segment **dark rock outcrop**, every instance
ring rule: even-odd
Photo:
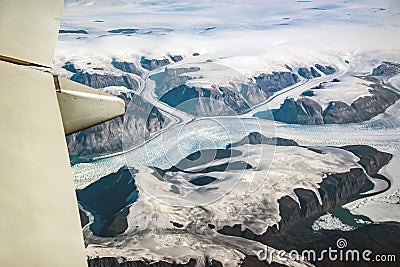
[[[66,30],[60,29],[59,32],[61,34],[71,33],[72,34],[87,34],[89,33],[85,30]]]
[[[226,159],[239,156],[243,153],[241,151],[233,149],[205,149],[203,150],[197,151],[187,156],[181,160],[173,167],[169,170],[176,168],[177,169],[183,170],[201,165],[210,163],[215,160]]]
[[[81,226],[82,228],[89,223],[89,218],[83,211],[79,209],[79,213],[81,224]]]
[[[388,77],[400,74],[400,64],[386,61],[385,60],[382,64],[377,67],[373,69],[372,75],[375,76],[386,76]]]
[[[314,91],[310,90],[305,90],[307,91],[303,91],[301,94],[301,96],[309,96],[310,97],[315,96],[315,95]]]
[[[199,71],[201,68],[193,66],[192,67],[188,67],[170,68],[166,67],[164,71],[153,75],[151,78],[156,82],[155,93],[160,97],[171,89],[179,86],[183,84],[187,81],[193,79],[190,77],[190,73]],[[183,74],[188,73],[188,76]]]
[[[243,161],[232,161],[234,162],[225,163],[211,166],[198,170],[188,171],[180,167],[174,166],[169,169],[165,170],[164,170],[160,173],[171,172],[180,172],[194,174],[203,174],[213,172],[222,172],[234,170],[240,170],[249,169],[253,168],[253,166]]]
[[[359,267],[379,266],[392,267],[398,267],[398,262],[389,261],[381,264],[362,260],[361,253],[366,250],[373,251],[369,258],[373,261],[376,255],[394,255],[397,260],[400,256],[400,224],[393,222],[386,222],[388,223],[372,224],[361,227],[355,230],[346,232],[340,231],[323,231],[322,236],[305,230],[304,235],[312,237],[307,244],[301,242],[297,249],[301,250],[312,249],[316,251],[317,255],[321,255],[322,251],[328,248],[329,246],[336,250],[337,246],[337,242],[339,238],[343,238],[347,241],[348,245],[344,251],[357,250],[360,252],[360,261],[355,260],[343,261],[336,260],[332,262],[329,258],[325,257],[323,261],[314,261],[313,263],[317,266],[325,267],[326,266],[333,266],[346,267],[350,266]]]
[[[276,231],[271,237],[263,236],[252,236],[250,232],[242,232],[242,236],[249,239],[253,239],[266,244],[277,249],[281,249],[287,251],[295,250],[301,252],[307,250],[315,250],[318,259],[323,250],[327,250],[328,248],[337,249],[337,243],[338,239],[343,238],[347,241],[348,245],[344,250],[357,250],[360,252],[360,261],[355,260],[353,261],[331,261],[327,255],[321,260],[317,261],[310,257],[310,262],[319,267],[327,267],[338,266],[342,267],[353,266],[357,267],[361,266],[365,267],[374,266],[370,262],[362,261],[361,254],[364,250],[369,250],[374,253],[370,255],[370,259],[374,259],[375,255],[395,255],[397,260],[400,256],[400,223],[392,222],[365,225],[352,231],[347,232],[335,230],[325,230],[316,234],[311,228],[312,220],[300,222],[283,232]],[[383,266],[396,267],[399,263],[393,262],[385,262]],[[240,224],[232,229],[240,230]],[[251,266],[264,266],[262,265],[248,265]]]
[[[371,87],[374,88],[370,90],[371,96],[360,97],[352,103],[351,107],[354,109],[361,121],[369,120],[374,117],[382,113],[389,107],[395,103],[396,101],[400,99],[400,95],[386,88],[379,84],[372,84]]]
[[[242,83],[240,92],[241,94],[251,106],[253,106],[265,101],[274,93],[272,92],[266,92],[260,87],[252,81],[249,81],[249,83]]]
[[[359,164],[364,168],[368,175],[372,175],[377,174],[380,169],[384,166],[389,163],[392,158],[391,154],[379,151],[373,147],[362,145],[350,145],[342,147],[344,149],[351,152],[360,158]]]
[[[381,248],[378,248],[374,245],[371,246],[382,252],[382,246],[388,251],[393,251],[393,245],[400,242],[394,238],[386,246],[386,234],[400,230],[400,224],[391,225],[383,224],[374,226],[370,225],[362,227],[351,232],[327,231],[317,234],[311,230],[311,226],[315,219],[331,209],[362,197],[360,194],[373,188],[373,185],[361,168],[354,168],[345,173],[328,174],[320,184],[318,191],[322,201],[322,206],[319,202],[317,197],[313,191],[299,188],[295,189],[295,193],[299,200],[299,204],[291,197],[285,196],[278,200],[281,219],[279,223],[279,231],[276,225],[269,227],[267,231],[262,235],[258,235],[247,229],[244,231],[241,230],[241,225],[227,226],[218,231],[223,234],[237,236],[258,241],[278,249],[283,249],[287,251],[294,249],[300,251],[306,249],[313,249],[320,251],[327,248],[327,241],[332,241],[336,242],[337,239],[346,235],[352,243],[355,237],[361,238],[362,241],[356,243],[364,248],[363,242],[372,242],[376,244],[380,244]],[[360,159],[360,163],[367,173],[371,175],[375,174],[385,165],[390,161],[391,155],[387,153],[381,152],[371,147],[359,145],[360,146],[347,146],[343,148],[357,155]],[[370,231],[368,227],[373,227],[382,232],[382,234],[377,234],[371,239],[371,235],[364,235]],[[400,236],[399,231],[394,236]],[[400,255],[400,250],[396,252]],[[330,266],[322,264],[321,266]]]
[[[216,180],[217,180],[217,178],[209,176],[201,176],[190,180],[189,182],[195,185],[199,186],[203,186],[211,183]]]
[[[343,102],[339,101],[332,101],[324,111],[323,114],[323,119],[325,124],[337,124],[350,123],[359,122],[361,121],[358,115],[352,107]]]
[[[133,93],[121,93],[120,97],[125,101],[127,109],[125,115],[115,118],[111,120],[71,135],[67,136],[67,144],[70,156],[87,159],[99,156],[119,152],[123,150],[123,145],[122,141],[124,138],[126,146],[130,146],[142,141],[148,137],[152,133],[158,132],[164,127],[165,119],[157,108],[144,101],[141,97]]]
[[[260,261],[256,256],[250,255],[246,255],[243,261],[240,266],[243,267],[281,267],[288,266],[290,265],[285,265],[274,262],[270,262],[272,263],[270,264],[266,261]]]
[[[94,258],[88,259],[88,267],[120,267],[120,265],[117,259],[112,257],[104,257],[100,258]]]
[[[285,64],[285,68],[291,72],[293,72],[293,68],[288,65]]]
[[[135,65],[135,64],[130,62],[113,60],[111,63],[114,67],[122,71],[129,73],[135,74],[140,76],[143,74]]]
[[[107,74],[103,74],[83,72],[78,72],[71,77],[71,80],[95,88],[102,88],[112,86],[123,86],[129,89],[135,90],[139,87],[139,83],[135,79],[128,75],[121,75],[119,76]]]
[[[297,75],[291,72],[274,72],[270,74],[262,74],[256,77],[255,76],[256,86],[259,88],[263,91],[267,99],[270,96],[274,93],[281,90],[282,89],[293,85],[299,82],[300,81]]]
[[[313,78],[312,74],[311,74],[309,69],[304,67],[302,67],[298,69],[298,74],[302,77],[308,79],[309,79]]]
[[[323,83],[318,83],[320,84],[311,88],[312,89],[324,89],[324,86],[325,82]]]
[[[324,66],[319,64],[315,64],[315,67],[320,71],[326,75],[330,75],[336,72],[336,68],[333,67],[328,65],[329,66]]]
[[[67,62],[61,67],[73,73],[77,73],[82,71],[81,69],[77,69],[73,63],[69,61]]]
[[[115,29],[107,31],[110,33],[117,34],[133,34],[137,32],[138,30],[139,29],[129,28],[124,28],[122,29]]]
[[[240,146],[246,144],[256,145],[259,144],[265,144],[279,146],[298,146],[298,143],[292,140],[278,137],[273,137],[269,138],[257,132],[252,132],[247,136],[245,137],[241,140],[235,143],[229,144],[228,143],[227,148],[235,147]]]
[[[215,85],[215,88],[222,88],[236,93],[239,89],[240,93],[239,96],[245,100],[250,105],[256,105],[266,100],[275,93],[300,81],[297,75],[291,72],[274,72],[270,74],[262,74],[241,84],[223,86]],[[151,77],[156,83],[155,91],[160,98],[170,90],[184,85],[186,81],[191,80],[194,75],[190,75],[190,72],[195,72],[200,70],[200,68],[196,66],[175,68],[170,69],[166,68],[164,72],[157,73]]]
[[[293,124],[304,124],[308,125],[313,124],[334,124],[355,123],[369,120],[378,115],[384,112],[400,98],[399,94],[382,86],[377,80],[370,77],[361,77],[367,80],[374,81],[374,83],[370,85],[371,89],[369,90],[372,95],[360,97],[353,102],[350,106],[342,101],[333,101],[329,103],[326,109],[322,112],[322,107],[316,102],[308,98],[302,97],[296,100],[292,99],[286,99],[279,109],[272,111],[274,119],[278,121]],[[313,95],[309,91],[305,91],[302,95]],[[321,83],[318,87],[324,87]]]
[[[359,194],[373,188],[373,184],[368,179],[368,178],[361,169],[352,169],[348,172],[328,175],[320,184],[320,188],[318,189],[322,202],[322,207],[313,191],[299,188],[300,189],[295,189],[295,193],[298,198],[300,203],[300,208],[297,202],[290,197],[286,196],[278,200],[281,219],[279,226],[280,231],[284,231],[296,223],[307,218],[315,218],[334,207],[340,205],[347,203],[359,197]]]
[[[156,167],[152,167],[155,171],[154,174],[159,178],[164,177],[168,172],[168,176],[180,172],[183,174],[199,174],[199,176],[194,176],[189,179],[190,183],[201,186],[208,184],[218,179],[208,175],[202,175],[214,172],[220,172],[240,170],[251,169],[253,166],[243,161],[236,161],[230,160],[234,157],[240,156],[243,153],[239,150],[231,149],[208,149],[197,151],[187,156],[176,164],[168,169],[160,169]],[[221,163],[213,164],[216,160],[226,159],[225,163]],[[205,165],[208,167],[201,167]]]
[[[317,77],[321,77],[321,74],[313,67],[312,67],[309,69],[305,67],[302,67],[298,69],[298,74],[302,77],[308,79],[316,78]]]
[[[286,99],[279,109],[273,111],[273,115],[275,120],[282,122],[293,124],[304,124],[308,125],[319,124],[323,124],[322,109],[320,105],[316,102],[308,98],[303,97],[296,100],[292,98]]]
[[[174,62],[178,62],[182,60],[183,60],[183,56],[179,55],[170,55],[171,60]]]
[[[94,221],[90,226],[91,231],[96,235],[104,237],[115,236],[125,231],[128,225],[126,219],[129,212],[128,207],[135,202],[139,193],[135,184],[134,177],[131,175],[137,171],[128,167],[124,167],[115,173],[110,174],[89,185],[83,189],[76,192],[79,203],[94,216]]]
[[[253,106],[265,101],[275,93],[285,88],[295,84],[300,81],[298,76],[291,72],[273,72],[269,74],[261,74],[253,79],[248,80],[248,82],[242,83],[239,87],[241,96],[245,99],[249,106]]]
[[[317,72],[314,68],[315,67],[311,67],[310,70],[311,75],[315,78],[320,77],[321,77],[321,74]]]
[[[160,67],[166,66],[166,65],[170,64],[170,61],[167,59],[166,58],[162,59],[148,59],[144,57],[142,57],[140,62],[142,67],[146,69],[151,71]]]
[[[161,96],[160,101],[193,115],[198,116],[210,116],[233,115],[242,114],[247,112],[251,109],[244,99],[234,89],[230,89],[226,87],[220,87],[216,86],[212,89],[206,88],[200,88],[188,86],[184,84],[167,91],[168,92]]]
[[[254,145],[261,144],[268,144],[278,146],[299,146],[295,141],[278,137],[268,138],[257,132],[252,132],[240,141],[232,144],[228,144],[225,149],[209,149],[197,151],[187,156],[176,164],[168,169],[160,169],[153,166],[155,176],[161,179],[168,173],[168,175],[174,175],[174,173],[180,172],[186,174],[200,174],[189,178],[189,182],[195,185],[201,186],[212,183],[218,179],[207,174],[211,172],[220,172],[240,170],[251,169],[253,166],[243,161],[235,161],[231,159],[242,155],[241,150],[232,149],[232,147],[240,146],[246,144],[250,144]],[[216,160],[227,159],[224,163],[213,164]]]

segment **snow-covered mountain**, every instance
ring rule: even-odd
[[[167,266],[177,263],[181,266],[269,266],[257,259],[256,254],[265,244],[271,253],[276,249],[306,249],[305,244],[319,250],[335,243],[340,235],[357,247],[369,244],[376,254],[393,249],[393,254],[400,254],[398,214],[399,185],[398,178],[400,114],[398,97],[400,74],[391,72],[400,61],[400,6],[396,1],[348,0],[223,1],[219,0],[186,1],[168,0],[66,0],[55,60],[55,72],[72,79],[123,96],[129,96],[134,103],[128,106],[126,120],[102,125],[94,131],[81,132],[70,139],[69,148],[77,154],[106,147],[113,153],[125,148],[126,153],[74,165],[73,170],[81,208],[84,236],[92,266],[145,266],[151,262]],[[285,103],[293,108],[281,109],[282,118],[294,110],[311,122],[325,122],[324,113],[331,123],[351,123],[341,124],[302,125],[254,118],[253,114],[278,109]],[[288,261],[286,257],[280,264],[292,266],[310,266],[305,261]],[[191,113],[181,106],[188,100],[194,100],[187,104],[197,112]],[[199,159],[198,155],[212,155],[212,160]],[[353,115],[360,120],[348,120],[344,113]],[[147,115],[137,115],[146,105]],[[254,132],[260,132],[269,138],[262,137]],[[138,135],[143,141],[135,144]],[[115,198],[112,206],[105,204]],[[120,130],[130,125],[130,131]]]

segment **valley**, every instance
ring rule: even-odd
[[[55,72],[60,75],[118,96],[126,102],[126,115],[67,137],[88,262],[91,267],[116,266],[373,266],[368,262],[353,262],[292,258],[290,250],[305,251],[311,249],[318,253],[329,247],[337,248],[337,241],[345,239],[349,249],[372,250],[374,254],[392,254],[400,259],[399,226],[400,179],[399,174],[400,152],[400,52],[397,48],[400,8],[390,1],[379,3],[357,0],[335,3],[331,1],[231,2],[205,0],[196,4],[176,1],[125,1],[67,0],[56,53]],[[396,266],[396,262],[387,262],[384,266]],[[265,251],[265,259],[260,258],[259,251]]]

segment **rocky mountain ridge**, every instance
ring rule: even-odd
[[[91,73],[80,71],[71,76],[71,80],[95,88],[101,88],[113,86],[123,86],[129,89],[134,90],[138,89],[139,85],[137,80],[128,75],[115,75],[107,74]]]
[[[373,70],[371,75],[365,76],[356,77],[370,83],[370,96],[359,97],[350,105],[341,101],[331,101],[325,109],[323,110],[320,104],[309,97],[314,96],[309,92],[303,92],[303,96],[296,99],[292,98],[286,98],[279,108],[271,111],[274,119],[281,122],[292,124],[314,125],[317,124],[333,124],[354,123],[366,121],[384,112],[389,107],[400,99],[400,94],[392,89],[387,87],[376,78],[380,76],[389,77],[400,73],[400,64],[389,62],[384,62]],[[324,90],[321,84],[319,90]]]
[[[336,72],[336,68],[328,65],[324,65],[316,64],[311,67],[300,67],[296,69],[287,66],[287,71],[274,71],[268,74],[262,73],[239,84],[230,83],[227,85],[212,84],[211,88],[198,86],[189,86],[185,84],[187,81],[196,79],[190,74],[194,72],[200,71],[200,67],[195,65],[188,67],[182,66],[169,68],[167,65],[183,60],[183,56],[179,55],[171,55],[160,59],[150,59],[143,56],[140,60],[140,67],[136,63],[125,61],[120,61],[116,59],[112,59],[111,64],[113,67],[125,73],[116,75],[85,71],[74,66],[73,62],[65,62],[63,68],[73,73],[71,79],[95,88],[101,88],[111,86],[123,86],[129,89],[135,90],[139,87],[139,83],[132,75],[143,76],[146,71],[151,71],[165,66],[164,70],[149,77],[156,82],[156,86],[155,91],[159,99],[169,105],[180,108],[187,112],[197,116],[213,116],[242,114],[248,112],[250,108],[265,101],[275,93],[281,90],[297,83],[302,79],[311,79],[325,75],[329,75]],[[186,106],[190,106],[193,110],[185,110]],[[192,103],[189,105],[184,105],[188,101]],[[99,68],[91,68],[96,71]]]
[[[321,197],[321,203],[313,191],[300,188],[293,190],[298,198],[299,203],[289,196],[284,196],[278,200],[280,216],[279,229],[276,225],[269,228],[264,234],[258,235],[247,229],[243,231],[241,225],[227,226],[217,230],[214,225],[209,225],[210,229],[224,235],[241,237],[263,243],[278,249],[290,250],[295,249],[299,251],[312,248],[318,251],[327,247],[326,239],[334,243],[344,233],[336,231],[326,231],[323,235],[312,232],[311,227],[314,220],[332,208],[362,197],[361,193],[366,192],[374,187],[368,177],[375,174],[385,165],[389,162],[392,156],[387,153],[381,152],[369,146],[358,145],[356,146],[346,146],[341,148],[356,155],[360,158],[359,162],[362,168],[355,168],[343,173],[328,173],[322,181],[318,190]],[[388,240],[386,245],[379,247],[373,244],[380,244],[386,234],[397,236],[400,224],[383,224],[377,225],[367,225],[350,232],[345,232],[346,239],[353,242],[353,237],[360,239],[354,244],[358,249],[360,244],[370,241],[374,242],[371,247],[376,252],[389,251],[399,243],[393,239]],[[197,259],[191,259],[188,263],[179,265],[162,261],[152,263],[144,261],[122,261],[117,263],[116,258],[93,258],[89,259],[90,266],[109,266],[103,264],[116,264],[114,266],[195,266]],[[281,145],[299,145],[286,139],[269,139],[257,133],[252,133],[237,144],[251,144],[255,146],[262,143],[275,142],[279,141]],[[188,156],[187,160],[196,160],[200,155],[206,159],[208,154],[213,155],[216,160],[232,156],[239,152],[232,149],[221,149],[213,153],[205,151],[200,154],[196,152]],[[126,213],[120,211],[110,222],[114,235],[126,231]],[[240,266],[282,266],[275,263],[268,265],[268,263],[259,261],[255,256],[246,255]],[[182,161],[174,167],[158,173],[181,171],[192,166],[181,165],[187,161]],[[224,266],[219,262],[210,260],[205,266]],[[103,194],[111,195],[119,190],[108,188]],[[365,235],[371,227],[376,228],[375,235]],[[126,169],[122,169],[113,176],[120,177],[122,173],[127,172]],[[317,266],[329,266],[329,262],[324,262]],[[184,226],[176,224],[177,230]],[[312,150],[319,154],[323,151]]]
[[[346,146],[341,148],[356,154],[360,159],[359,163],[363,168],[354,168],[345,173],[328,174],[320,184],[318,191],[321,197],[322,206],[314,192],[300,188],[295,189],[295,193],[298,198],[299,203],[289,196],[285,196],[278,200],[281,219],[278,226],[269,227],[264,234],[258,235],[247,229],[242,232],[241,225],[225,226],[217,232],[227,235],[231,235],[253,240],[264,243],[276,248],[288,251],[293,249],[300,251],[307,249],[313,249],[318,252],[327,247],[327,240],[335,241],[345,234],[339,231],[325,231],[323,235],[315,233],[311,230],[311,226],[315,219],[331,209],[362,197],[360,194],[373,188],[372,182],[368,179],[367,175],[374,175],[385,165],[390,161],[393,155],[383,152],[381,152],[369,146],[357,145],[352,146]],[[370,226],[365,226],[350,232],[346,232],[346,240],[354,241],[354,237],[358,237],[355,248],[359,248],[363,246],[363,242],[381,244],[381,241],[385,239],[386,234],[396,232],[400,228],[400,224],[386,224],[384,223],[380,225]],[[371,245],[370,249],[374,249],[375,253],[393,251],[393,247],[394,243],[392,241],[384,245]],[[372,236],[361,234],[371,227],[381,230],[381,234]],[[326,259],[324,263],[319,262],[317,266],[331,266],[329,261]],[[400,236],[397,232],[394,236]]]
[[[194,81],[197,79],[191,74],[201,70],[196,65],[191,66],[174,68],[167,68],[162,72],[156,74],[151,77],[156,83],[156,92],[160,100],[173,107],[176,107],[197,116],[214,116],[240,114],[248,112],[252,107],[265,101],[275,93],[283,89],[298,83],[301,79],[292,69],[287,69],[290,71],[277,71],[267,74],[263,73],[239,84],[229,83],[229,85],[224,85],[212,84],[211,87],[190,86],[185,83],[188,81]],[[313,67],[309,68],[302,67],[297,70],[297,73],[307,79],[311,79],[316,77],[320,77],[321,73],[325,75],[329,75],[337,71],[334,67],[315,64],[315,67],[324,70],[319,72]],[[310,73],[310,75],[301,75],[304,73]],[[191,104],[185,105],[189,100]],[[192,110],[186,109],[188,105]]]
[[[135,183],[134,176],[131,174],[136,172],[136,170],[128,167],[123,167],[115,173],[110,174],[80,190],[77,190],[76,194],[79,202],[82,206],[94,216],[94,220],[90,225],[90,229],[95,235],[103,237],[115,236],[118,234],[122,233],[127,226],[126,216],[129,211],[128,209],[131,204],[135,202],[138,197],[139,192]],[[84,213],[81,209],[81,222],[84,227],[84,222],[88,223],[83,214]]]
[[[248,112],[250,108],[244,99],[237,92],[226,87],[214,86],[214,89],[188,86],[183,84],[170,90],[159,99],[170,106],[175,107],[183,111],[196,116],[207,116],[211,115],[216,116],[233,115],[242,114]]]
[[[72,73],[71,80],[75,81],[94,88],[103,88],[111,86],[121,86],[129,89],[113,92],[119,97],[124,100],[127,112],[123,115],[103,123],[73,134],[66,137],[67,145],[69,152],[71,158],[79,161],[109,154],[120,152],[123,150],[122,139],[126,140],[126,144],[133,145],[144,140],[151,134],[161,130],[164,126],[165,120],[159,110],[148,103],[133,92],[140,86],[134,75],[143,75],[142,70],[132,63],[113,59],[111,65],[117,69],[127,73],[125,74],[109,74],[104,71],[100,73],[83,70],[77,67],[70,60],[61,67]]]
[[[123,151],[123,144],[122,140],[131,145],[136,144],[144,140],[152,133],[159,131],[164,127],[165,119],[157,108],[151,105],[133,92],[123,92],[118,96],[124,100],[128,111],[123,115],[103,123],[73,134],[66,137],[70,156],[76,156],[80,158],[88,159],[108,154],[119,152]]]

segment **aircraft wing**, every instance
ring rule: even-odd
[[[0,54],[1,58],[16,61],[25,64],[45,66],[52,67],[53,63],[54,53],[56,45],[60,23],[63,4],[63,0],[42,0],[38,1],[32,0],[19,0],[15,1],[9,0],[0,0],[0,34],[1,38],[0,47]]]
[[[6,62],[0,62],[0,89],[2,93],[0,100],[0,122],[1,126],[0,137],[1,142],[0,149],[0,218],[0,266],[35,266],[39,267],[52,266],[86,266],[84,246],[79,220],[76,197],[74,191],[63,127],[52,76],[42,72]]]
[[[77,83],[62,77],[55,76],[54,78],[56,82],[57,90],[57,96],[63,122],[65,134],[70,134],[90,127],[97,124],[107,121],[112,118],[123,114],[125,110],[125,104],[123,100],[105,93]]]
[[[0,266],[65,267],[80,267],[87,266],[83,238],[79,218],[78,208],[73,184],[65,135],[94,125],[124,113],[124,102],[120,99],[65,79],[53,76],[51,69],[63,5],[63,0],[0,0],[0,93],[0,219]],[[31,66],[41,66],[47,68],[45,72]]]

